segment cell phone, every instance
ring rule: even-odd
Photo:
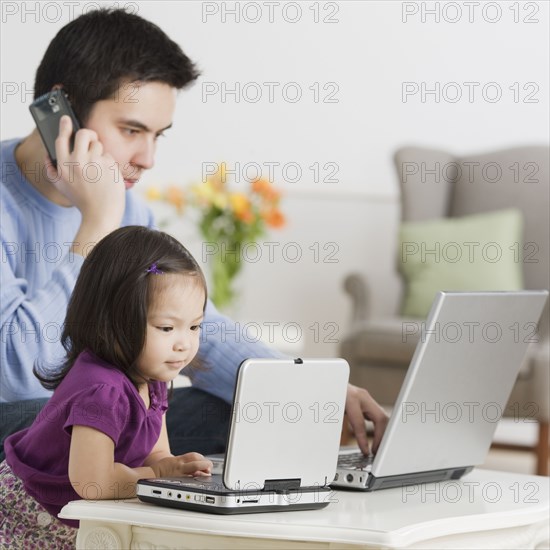
[[[49,156],[54,166],[57,166],[57,161],[55,147],[55,141],[59,133],[59,123],[60,119],[63,115],[67,115],[71,117],[73,128],[73,132],[70,139],[70,150],[73,151],[75,132],[82,128],[72,108],[66,93],[62,89],[58,89],[38,97],[29,107],[31,113],[33,117]]]

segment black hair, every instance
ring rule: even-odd
[[[63,27],[50,43],[38,68],[35,76],[34,99],[49,92],[57,85],[61,85],[66,92],[78,118],[85,125],[93,106],[97,101],[113,98],[123,84],[137,82],[161,82],[179,90],[196,80],[200,74],[192,61],[184,54],[179,45],[170,39],[157,25],[123,9],[101,8],[83,14]]]
[[[203,272],[194,258],[180,242],[166,233],[140,226],[127,226],[114,231],[99,241],[84,261],[69,302],[61,341],[67,355],[61,367],[50,369],[36,365],[32,371],[46,389],[55,389],[69,372],[80,353],[87,350],[125,373],[137,388],[141,382],[136,363],[145,344],[147,325],[147,312],[153,298],[153,289],[162,275],[149,272],[154,263],[163,274],[176,273],[195,279],[197,284],[204,289],[205,299],[203,311],[206,305],[207,288]]]

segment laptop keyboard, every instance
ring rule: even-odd
[[[338,461],[338,468],[349,469],[354,469],[363,470],[370,469],[374,459],[374,455],[365,456],[360,452],[352,453],[340,455]]]

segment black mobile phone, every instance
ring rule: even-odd
[[[40,96],[28,107],[33,117],[49,156],[54,166],[57,166],[57,161],[55,147],[55,141],[59,133],[59,124],[60,118],[64,115],[68,115],[72,119],[73,131],[70,141],[70,151],[74,146],[74,138],[76,133],[81,127],[81,126],[71,106],[66,93],[61,88]]]

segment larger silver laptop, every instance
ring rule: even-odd
[[[384,488],[459,478],[485,459],[499,420],[505,408],[529,345],[539,340],[538,323],[548,296],[548,291],[519,291],[515,292],[439,292],[426,322],[403,322],[402,338],[420,333],[420,339],[394,407],[390,420],[375,457],[365,457],[355,449],[340,455],[336,478],[331,485],[338,488],[360,489],[370,491]]]
[[[190,477],[138,480],[137,495],[143,501],[171,507],[221,514],[317,509],[327,506],[331,500],[332,490],[329,485],[335,475],[350,366],[342,359],[248,359],[239,367],[228,440],[226,460],[220,474],[215,471],[211,477]]]

